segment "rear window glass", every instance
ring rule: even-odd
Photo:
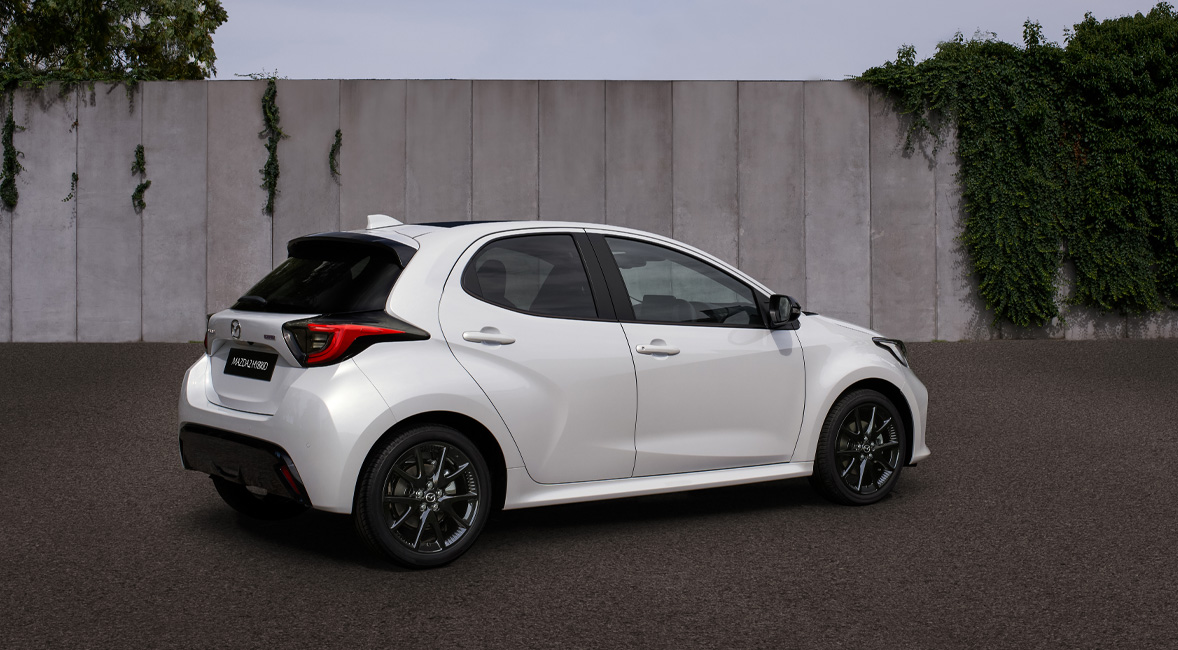
[[[287,259],[253,287],[233,305],[232,309],[284,313],[331,313],[382,310],[402,268],[395,253],[382,247],[348,243],[319,241],[315,242],[301,242]]]

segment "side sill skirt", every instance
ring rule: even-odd
[[[650,476],[559,484],[540,484],[532,481],[523,467],[508,469],[507,488],[504,510],[544,506],[588,501],[649,495],[804,477],[813,474],[813,462],[808,461],[667,475]]]

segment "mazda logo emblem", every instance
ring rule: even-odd
[[[235,340],[239,340],[241,337],[241,328],[239,320],[233,320],[231,323],[231,335]]]

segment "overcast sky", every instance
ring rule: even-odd
[[[222,0],[230,19],[214,34],[219,79],[266,71],[292,78],[652,79],[842,79],[894,58],[900,44],[914,44],[920,59],[933,55],[936,44],[960,31],[969,36],[980,30],[996,33],[1000,40],[1021,44],[1024,20],[1037,19],[1050,41],[1063,42],[1064,31],[1090,11],[1099,19],[1148,12],[1156,0],[827,0],[417,0]]]

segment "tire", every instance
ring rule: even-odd
[[[873,504],[885,498],[895,486],[907,457],[908,437],[903,421],[893,403],[884,395],[873,390],[861,389],[843,396],[833,406],[824,423],[817,445],[814,470],[809,481],[821,495],[836,503],[859,506]]]
[[[240,513],[255,519],[264,520],[279,520],[292,518],[305,512],[309,508],[291,499],[267,493],[258,494],[249,490],[246,486],[228,481],[219,477],[213,476],[211,478],[218,493],[227,504]]]
[[[362,469],[358,483],[354,519],[359,536],[374,550],[396,563],[409,568],[424,568],[442,566],[457,559],[472,545],[484,526],[494,502],[490,470],[478,448],[458,431],[442,425],[423,425],[406,430],[374,450]]]

